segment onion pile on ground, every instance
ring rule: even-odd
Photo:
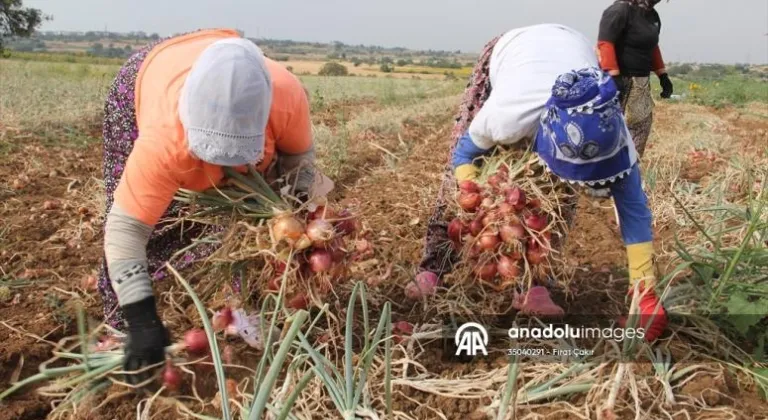
[[[573,202],[570,188],[554,179],[538,164],[536,157],[520,158],[520,154],[508,153],[492,157],[478,181],[464,181],[459,183],[454,205],[449,213],[448,236],[461,257],[455,272],[454,281],[473,279],[499,291],[536,279],[543,279],[559,269],[552,241],[563,236],[566,226],[562,209]]]

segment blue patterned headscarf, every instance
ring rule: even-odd
[[[543,164],[553,173],[568,182],[595,187],[605,186],[627,175],[637,161],[637,154],[620,107],[616,86],[609,75],[596,68],[589,68],[563,74],[558,77],[541,118],[535,142],[535,148]]]

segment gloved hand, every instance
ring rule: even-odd
[[[627,87],[621,75],[615,75],[617,76],[612,76],[612,78],[616,86],[619,93],[620,104],[621,103],[623,103],[626,96],[626,93]]]
[[[651,288],[645,290],[641,284],[638,291],[640,298],[638,306],[639,318],[634,328],[638,329],[641,328],[645,329],[645,334],[644,339],[650,343],[654,341],[664,332],[668,325],[668,320],[666,312],[654,290]],[[627,326],[628,318],[623,316],[619,321],[619,325],[623,328]],[[631,299],[634,292],[634,287],[630,287],[629,294]]]
[[[467,180],[476,180],[478,173],[478,168],[473,164],[464,164],[456,167],[454,172],[456,180],[459,182]]]
[[[662,89],[661,97],[665,99],[670,98],[673,93],[673,85],[667,73],[665,73],[659,76],[660,82]]]
[[[122,307],[128,326],[127,342],[125,348],[125,356],[123,368],[126,372],[134,372],[151,365],[157,364],[165,360],[165,348],[171,344],[169,334],[158,316],[154,297],[150,297],[137,302],[126,305]],[[126,373],[125,378],[128,383],[134,385],[144,382],[153,376],[155,369],[148,369],[137,374]],[[158,368],[163,367],[159,364]]]

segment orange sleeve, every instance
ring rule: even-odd
[[[161,218],[173,200],[174,196],[180,187],[178,180],[173,175],[177,172],[168,166],[162,149],[151,140],[140,135],[128,159],[122,176],[115,192],[115,202],[129,215],[150,226],[154,226]]]
[[[652,71],[656,72],[660,70],[665,69],[665,65],[661,51],[658,45],[653,49],[652,62]]]
[[[295,87],[291,89],[295,99],[292,109],[287,110],[287,114],[285,124],[281,133],[276,136],[276,149],[282,153],[294,155],[304,153],[310,150],[313,146],[312,131],[309,102],[305,91],[301,83],[296,83]]]
[[[614,43],[606,41],[598,41],[598,54],[601,67],[603,70],[608,71],[614,70],[618,71],[620,70],[617,59]]]

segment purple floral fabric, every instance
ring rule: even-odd
[[[108,92],[104,110],[103,133],[103,173],[106,197],[106,215],[112,207],[114,193],[134,144],[139,135],[136,118],[135,105],[135,90],[136,78],[144,60],[152,49],[165,40],[159,40],[141,49],[131,56],[119,71]],[[168,275],[163,265],[177,252],[190,245],[195,238],[215,234],[221,231],[222,227],[185,224],[184,228],[168,228],[162,222],[156,226],[147,246],[147,255],[150,272],[155,280],[161,280]],[[104,258],[102,258],[99,275],[98,287],[103,303],[105,322],[119,330],[123,330],[125,326],[123,315],[119,307],[116,295],[112,288]],[[174,267],[181,269],[211,254],[215,248],[209,245],[195,247],[189,251],[176,263]],[[179,215],[184,204],[175,201],[167,210],[163,219]]]
[[[452,142],[447,158],[442,182],[433,213],[428,222],[424,253],[418,271],[430,271],[441,277],[450,271],[456,262],[457,256],[447,235],[447,223],[444,216],[447,208],[447,197],[456,190],[456,181],[451,166],[451,158],[455,147],[460,137],[465,133],[474,117],[479,111],[491,93],[491,87],[489,74],[490,60],[493,49],[501,36],[501,34],[486,44],[474,68],[462,99],[454,127],[451,134]]]

